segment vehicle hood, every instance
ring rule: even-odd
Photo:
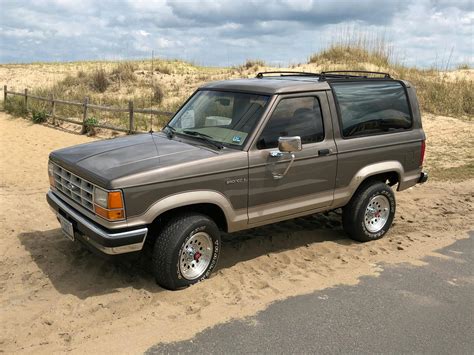
[[[55,151],[50,154],[50,159],[73,173],[98,185],[107,188],[117,187],[113,182],[121,178],[144,174],[151,171],[211,157],[220,153],[205,147],[188,143],[174,139],[170,140],[162,133],[146,133],[99,141],[73,146]]]

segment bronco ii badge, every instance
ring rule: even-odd
[[[239,177],[241,178],[237,178],[231,179],[233,178],[226,180],[226,183],[227,185],[232,184],[247,182],[249,180],[245,177]]]

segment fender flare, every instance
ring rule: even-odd
[[[402,165],[399,161],[385,161],[382,162],[371,164],[364,167],[357,172],[352,179],[349,185],[350,186],[356,190],[361,184],[364,181],[369,177],[385,173],[393,172],[397,173],[400,182],[404,174],[404,169]]]
[[[367,165],[359,170],[355,174],[347,186],[342,187],[335,190],[334,198],[335,204],[343,206],[348,203],[354,194],[360,186],[366,179],[379,174],[394,172],[397,173],[400,183],[402,182],[405,173],[402,164],[398,161],[385,161]]]
[[[186,191],[167,196],[155,202],[149,207],[145,213],[138,217],[142,221],[147,224],[151,224],[155,219],[164,213],[177,208],[198,204],[213,204],[221,209],[226,219],[227,226],[229,231],[237,230],[240,223],[247,223],[247,209],[235,210],[226,196],[219,192],[214,190],[194,190],[192,191]]]

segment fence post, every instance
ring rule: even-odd
[[[55,105],[54,94],[52,94],[51,107],[51,112],[52,124],[54,125],[56,124],[55,111]]]
[[[131,134],[133,133],[135,129],[134,130],[135,125],[134,118],[134,105],[132,100],[130,100],[129,103],[129,134]]]
[[[4,85],[4,110],[6,110],[7,102],[6,104],[7,100],[7,85]]]
[[[87,111],[88,107],[89,99],[88,97],[85,97],[84,101],[83,118],[83,122],[82,127],[81,134],[85,134],[87,130],[86,127],[87,115]]]
[[[24,99],[25,109],[27,113],[28,111],[28,90],[26,87],[24,90]]]

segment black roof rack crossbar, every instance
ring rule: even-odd
[[[353,70],[336,70],[332,71],[324,71],[320,73],[305,72],[295,71],[269,71],[261,72],[257,73],[256,78],[262,78],[267,75],[270,76],[276,76],[274,74],[279,74],[280,77],[293,76],[319,77],[319,81],[325,81],[331,79],[371,79],[375,80],[388,79],[392,79],[389,73],[373,71]],[[369,74],[375,75],[379,75],[379,77],[368,77]]]
[[[390,74],[383,72],[372,71],[354,70],[337,70],[333,71],[325,71],[321,72],[320,76],[323,81],[326,77],[333,78],[358,78],[356,77],[368,78],[368,76],[366,75],[351,75],[348,73],[366,74],[370,74],[381,75],[385,78],[391,78]]]
[[[256,78],[262,78],[266,75],[271,74],[280,74],[280,76],[320,76],[320,74],[307,72],[287,71],[267,71],[265,72],[259,72],[256,76]]]

